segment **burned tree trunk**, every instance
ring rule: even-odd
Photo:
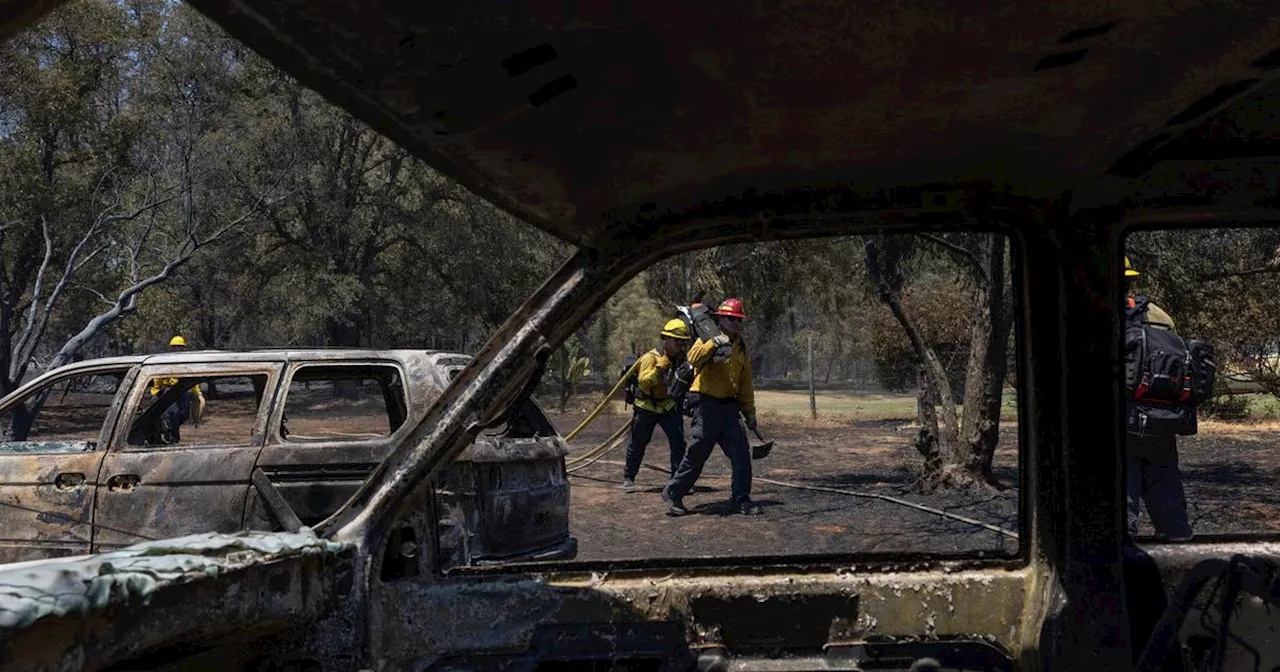
[[[995,484],[992,464],[999,437],[1000,414],[1008,359],[1008,337],[1012,324],[1012,311],[1006,287],[1005,243],[1003,237],[992,233],[975,236],[974,258],[979,262],[977,290],[974,296],[970,327],[970,350],[967,368],[965,397],[963,405],[962,438],[954,461],[965,479]]]
[[[956,409],[949,381],[944,366],[934,350],[925,341],[921,332],[900,300],[901,278],[891,259],[882,259],[875,236],[864,236],[865,261],[869,277],[876,287],[880,300],[887,305],[906,334],[919,363],[920,377],[918,404],[918,418],[921,428],[916,448],[925,456],[925,471],[919,484],[922,488],[930,489],[949,484],[951,471],[941,458],[955,454],[958,436]],[[942,408],[942,422],[939,428],[934,407],[935,400]]]
[[[879,294],[905,332],[919,363],[917,413],[920,427],[915,447],[924,458],[924,472],[917,486],[923,489],[970,487],[985,489],[997,484],[991,469],[999,437],[999,425],[1005,375],[1008,367],[1008,336],[1013,321],[1008,286],[1005,238],[996,234],[974,234],[964,246],[931,234],[918,234],[920,238],[936,244],[963,259],[976,283],[969,315],[970,342],[962,408],[958,414],[945,368],[933,348],[928,345],[899,298],[903,282],[891,254],[882,254],[874,237],[864,237],[868,274]]]
[[[919,426],[915,447],[924,459],[924,473],[926,477],[941,473],[943,466],[942,452],[939,439],[936,409],[937,401],[928,380],[928,376],[923,365],[918,365],[917,370],[917,419]]]

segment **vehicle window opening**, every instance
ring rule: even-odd
[[[289,442],[358,441],[385,438],[401,427],[407,418],[406,394],[398,368],[391,365],[339,366],[308,365],[299,368],[293,373],[286,393],[280,429],[280,436]]]
[[[1125,236],[1122,256],[1116,260],[1123,290],[1116,312],[1122,326],[1120,384],[1123,402],[1119,416],[1124,432],[1126,528],[1136,542],[1194,542],[1203,537],[1249,540],[1280,536],[1280,470],[1276,470],[1280,432],[1280,266],[1280,226],[1260,225],[1136,230]],[[1193,185],[1206,178],[1191,172],[1184,178]]]
[[[3,413],[9,417],[0,419],[4,434],[0,452],[78,452],[95,450],[103,427],[126,371],[88,373],[63,378],[30,393]]]
[[[164,376],[152,377],[142,389],[127,437],[128,446],[138,447],[255,445],[254,432],[268,379],[266,374],[250,375],[230,375]],[[211,402],[206,396],[205,387],[215,387],[218,391],[218,397]]]
[[[1014,282],[1020,252],[1014,238],[995,232],[949,230],[726,245],[677,255],[653,265],[620,287],[549,358],[534,395],[568,446],[564,469],[571,485],[570,518],[579,549],[575,562],[725,562],[743,558],[882,556],[1001,559],[1021,554],[1021,504],[1018,287]],[[473,488],[511,489],[516,474],[503,467],[501,484],[484,472],[464,483]],[[684,376],[697,348],[699,362]]]

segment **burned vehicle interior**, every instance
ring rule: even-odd
[[[1274,492],[1275,464],[1198,453],[1189,438],[1186,461],[1198,532],[1187,539],[1127,530],[1123,311],[1129,255],[1157,291],[1193,275],[1195,292],[1169,306],[1198,330],[1222,316],[1250,315],[1250,325],[1277,312],[1264,291],[1256,306],[1233,303],[1251,289],[1242,279],[1276,271],[1280,240],[1280,10],[1262,3],[1019,3],[976,7],[963,2],[506,2],[421,5],[341,1],[192,0],[193,6],[249,47],[470,190],[575,249],[468,361],[384,458],[346,483],[344,504],[308,529],[154,539],[136,547],[0,570],[0,647],[12,669],[1273,670],[1279,657],[1280,531],[1267,492]],[[700,552],[595,556],[586,536],[580,549],[464,563],[467,554],[523,543],[550,544],[564,532],[549,514],[525,507],[507,472],[490,468],[493,444],[525,445],[531,472],[558,489],[569,479],[555,425],[527,403],[554,351],[637,276],[714,247],[759,246],[831,255],[834,260],[886,251],[884,240],[924,235],[1006,259],[1010,365],[1003,381],[1015,406],[991,466],[1016,490],[1001,502],[1003,519],[979,530],[986,547],[949,547],[938,531],[907,520],[895,547],[813,544],[761,552],[764,534],[712,519]],[[13,35],[57,4],[0,0],[0,34]],[[467,535],[477,518],[499,510],[522,522],[498,535]],[[1243,496],[1209,479],[1215,469],[1250,473],[1259,486]],[[588,530],[601,535],[641,506],[602,517]],[[1176,258],[1159,258],[1155,240],[1175,237]],[[1262,339],[1256,359],[1273,361],[1276,347]],[[892,278],[872,283],[883,298],[896,292]],[[743,542],[706,552],[718,535]],[[1223,243],[1223,254],[1205,255],[1205,245]]]

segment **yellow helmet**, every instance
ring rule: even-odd
[[[1135,277],[1141,275],[1138,271],[1133,268],[1129,259],[1126,254],[1124,259],[1125,263],[1125,277]]]
[[[169,346],[186,346],[187,344],[185,340],[181,335],[177,335],[172,338],[169,343]]]
[[[682,340],[689,340],[688,329],[684,321],[678,318],[673,318],[666,323],[661,334],[664,337],[670,337]]]

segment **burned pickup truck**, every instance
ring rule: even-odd
[[[470,357],[456,353],[404,350],[283,350],[209,351],[108,358],[81,362],[46,373],[0,400],[0,563],[92,553],[197,532],[232,532],[244,529],[296,531],[326,519],[354,494],[394,445],[401,442]],[[576,556],[576,541],[569,535],[565,445],[537,404],[526,398],[500,426],[479,435],[465,456],[441,474],[433,502],[442,564],[459,567],[499,560],[567,559]],[[204,406],[190,404],[198,387]]]

